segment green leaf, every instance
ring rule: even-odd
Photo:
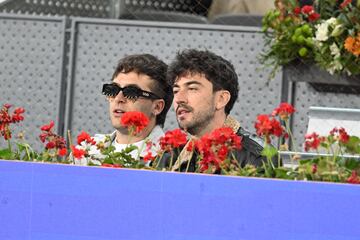
[[[267,157],[267,159],[270,159],[275,156],[278,152],[278,150],[272,146],[268,145],[266,146],[265,146],[261,154],[262,154],[262,155]]]
[[[350,169],[348,170],[352,170],[359,169],[360,167],[360,161],[356,159],[346,159],[344,164],[345,168]]]
[[[350,140],[345,144],[344,144],[346,151],[347,152],[353,154],[360,154],[360,138],[356,136],[352,136],[348,139]]]
[[[276,168],[275,171],[275,176],[276,178],[285,179],[291,179],[291,176],[287,173],[289,173],[289,169],[285,168]]]
[[[15,154],[13,152],[6,148],[7,149],[4,149],[0,150],[0,159],[13,160],[17,159],[15,158]]]

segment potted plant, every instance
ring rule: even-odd
[[[273,66],[270,76],[272,78],[281,65],[284,67],[284,77],[290,81],[304,81],[313,83],[317,90],[321,90],[325,86],[327,91],[339,92],[360,93],[360,0],[355,1],[347,0],[342,1],[330,0],[315,0],[312,5],[304,5],[300,3],[303,1],[289,0],[276,0],[275,3],[276,8],[268,12],[263,19],[263,29],[266,49],[261,56],[261,62],[268,66]]]

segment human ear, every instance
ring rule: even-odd
[[[217,111],[218,110],[225,108],[225,107],[230,100],[231,96],[230,92],[226,90],[221,90],[217,92],[217,93],[215,106]]]
[[[158,100],[154,100],[153,105],[152,113],[156,116],[160,114],[163,110],[165,106],[165,101],[162,99],[156,99]]]

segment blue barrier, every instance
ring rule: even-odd
[[[188,174],[139,170],[73,166],[56,164],[47,164],[12,161],[0,161],[0,239],[73,240],[136,239],[194,239],[199,240],[268,239],[287,240],[320,239],[333,240],[344,239],[348,240],[360,238],[360,228],[358,227],[360,190],[359,185],[308,182],[222,176],[212,176],[201,174]]]

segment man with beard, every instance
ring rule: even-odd
[[[196,139],[217,129],[223,127],[230,127],[237,135],[242,137],[242,149],[233,153],[242,168],[247,164],[251,164],[255,166],[261,166],[263,162],[267,159],[260,154],[263,149],[263,141],[255,135],[248,132],[241,127],[239,122],[229,115],[238,96],[238,77],[232,64],[223,58],[208,51],[201,51],[193,49],[189,49],[182,52],[178,53],[174,61],[169,65],[167,77],[169,84],[173,86],[174,99],[173,103],[179,127],[191,135]],[[187,146],[189,142],[181,150],[179,155],[174,157],[172,161],[169,160],[170,156],[165,155],[160,163],[160,168],[172,166],[172,170],[177,171],[187,171],[194,172],[197,168],[197,153],[189,152]],[[173,165],[169,162],[175,161]]]

